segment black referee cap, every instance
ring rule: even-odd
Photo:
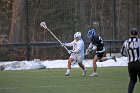
[[[134,36],[138,35],[138,32],[136,28],[132,28],[130,34]]]

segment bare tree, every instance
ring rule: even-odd
[[[25,37],[24,32],[26,32],[25,25],[26,27],[25,21],[26,23],[26,17],[25,12],[26,14],[25,10],[26,12],[25,8],[26,10],[25,6],[26,4],[25,0],[13,0],[12,7],[12,15],[11,24],[9,36],[9,43],[17,43],[24,42]]]
[[[85,12],[85,0],[80,0],[80,29],[81,27],[80,31],[84,33],[82,34],[86,34],[85,29],[86,31],[85,26],[86,21]]]

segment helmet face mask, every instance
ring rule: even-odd
[[[76,32],[74,35],[74,39],[76,40],[80,40],[81,38],[81,32]]]

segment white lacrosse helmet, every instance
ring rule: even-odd
[[[77,39],[81,39],[81,32],[76,32],[74,35],[74,39],[79,38]]]

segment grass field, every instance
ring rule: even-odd
[[[127,88],[129,79],[127,69],[127,67],[101,67],[103,68],[98,68],[98,76],[96,77],[89,77],[89,76],[92,72],[92,68],[87,68],[87,75],[86,77],[82,77],[82,73],[80,68],[73,68],[71,71],[71,76],[68,77],[64,76],[66,69],[57,69],[33,70],[13,71],[0,71],[0,93],[127,93]],[[135,93],[140,93],[140,85],[139,81],[136,85],[134,92]]]

